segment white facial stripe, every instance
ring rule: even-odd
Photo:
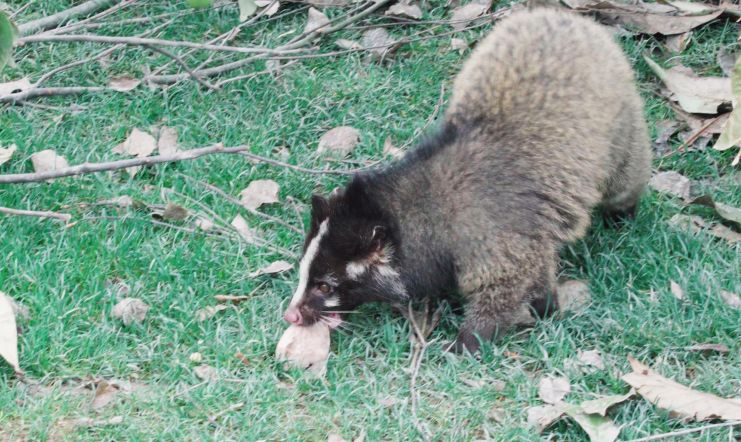
[[[353,279],[357,279],[361,275],[367,271],[368,267],[367,263],[359,261],[355,261],[347,264],[346,269],[346,273],[349,278]]]
[[[318,251],[321,239],[326,235],[328,228],[328,223],[329,219],[325,219],[320,225],[318,232],[315,237],[311,240],[301,261],[299,267],[299,282],[297,288],[292,297],[290,304],[291,308],[297,306],[303,296],[308,284],[309,273],[311,265]]]
[[[376,267],[376,271],[381,275],[387,277],[398,277],[399,273],[389,265],[380,265]]]
[[[327,298],[324,303],[325,307],[331,308],[339,306],[340,301],[338,297],[337,296],[333,296],[328,298]]]

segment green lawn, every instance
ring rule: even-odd
[[[385,306],[370,306],[354,317],[348,329],[334,334],[326,381],[304,379],[299,371],[285,371],[273,359],[274,347],[285,327],[281,314],[296,282],[296,271],[250,279],[249,273],[284,256],[239,241],[152,224],[148,211],[88,205],[125,194],[149,204],[176,203],[198,211],[197,200],[228,221],[239,213],[271,243],[299,253],[302,236],[286,228],[263,220],[183,178],[183,174],[212,184],[235,196],[254,179],[272,179],[280,183],[281,203],[259,209],[299,226],[292,198],[306,223],[310,195],[343,183],[343,177],[307,174],[248,161],[239,156],[210,156],[203,159],[147,168],[132,179],[122,172],[94,174],[47,183],[0,185],[0,206],[72,212],[76,224],[66,229],[57,221],[0,215],[0,289],[30,309],[30,319],[19,321],[21,365],[29,378],[50,389],[20,383],[6,365],[0,366],[0,440],[67,438],[73,440],[324,440],[333,432],[349,440],[365,432],[367,440],[419,440],[411,408],[409,323]],[[726,397],[741,396],[741,313],[720,301],[719,290],[741,293],[739,246],[674,230],[666,222],[680,211],[713,217],[706,209],[687,209],[674,199],[648,191],[635,220],[615,231],[596,221],[589,236],[563,250],[562,277],[588,280],[594,301],[584,313],[539,322],[531,331],[515,333],[484,349],[481,360],[445,354],[439,341],[453,339],[460,318],[447,309],[418,375],[419,416],[437,440],[587,440],[574,421],[563,420],[539,436],[526,426],[526,407],[542,404],[536,395],[539,378],[560,373],[571,378],[570,402],[629,391],[620,374],[630,371],[626,357],[632,355],[685,385]],[[450,50],[450,36],[403,45],[386,63],[369,63],[363,53],[300,61],[277,77],[265,75],[211,92],[188,80],[165,90],[140,87],[128,93],[99,93],[32,101],[43,106],[0,107],[0,147],[17,144],[15,157],[0,167],[0,174],[31,171],[30,154],[53,148],[73,164],[122,158],[110,151],[135,127],[175,126],[183,149],[216,143],[252,145],[252,152],[309,167],[353,167],[380,159],[387,136],[399,147],[420,139],[439,99],[442,84],[447,98],[452,79],[466,56]],[[718,152],[709,148],[655,161],[656,169],[678,171],[697,181],[719,201],[741,207],[741,179],[730,165],[735,151]],[[156,35],[161,38],[204,41],[238,24],[236,6],[189,13],[182,1],[140,1],[106,20],[183,10],[187,13]],[[55,77],[49,85],[102,85],[114,74],[135,76],[166,61],[165,57],[140,50],[117,51],[104,66],[95,61]],[[38,43],[16,50],[17,66],[0,73],[0,83],[28,74],[32,80],[53,67],[89,55],[103,47],[94,44]],[[642,399],[635,397],[610,412],[624,440],[690,427]],[[675,58],[704,75],[719,74],[716,51],[736,41],[734,24],[722,20],[695,32],[687,51]],[[621,41],[637,72],[652,133],[656,121],[673,117],[671,109],[655,93],[657,82],[640,56],[647,50],[662,58],[658,39],[621,37]],[[362,141],[347,164],[325,162],[315,154],[318,139],[327,129],[347,124],[361,131]],[[306,12],[300,12],[242,30],[235,42],[275,44],[301,32]],[[90,409],[92,390],[78,388],[98,378],[127,380],[141,387],[96,412]],[[109,313],[120,297],[118,280],[152,307],[143,323],[125,326]],[[200,323],[194,312],[214,304],[213,295],[253,293],[253,298]],[[585,374],[571,363],[579,350],[601,350],[607,369]],[[55,421],[85,417],[104,419],[121,415],[122,424],[61,431]],[[67,8],[75,1],[34,1],[16,20],[22,22]],[[208,383],[197,378],[189,356],[195,351],[220,372],[220,381]],[[427,25],[388,27],[394,37],[448,32],[451,28]],[[90,32],[135,36],[151,24],[117,25]],[[709,342],[726,344],[728,354],[688,352],[685,346]],[[423,3],[426,19],[445,19],[449,13],[441,2]],[[360,39],[361,29],[349,29],[321,42],[322,51],[335,50],[334,38]],[[681,440],[732,440],[728,428]],[[670,279],[683,286],[687,298],[679,302],[669,291]],[[458,34],[472,44],[489,27]],[[27,1],[10,0],[10,8],[17,9]],[[247,365],[234,356],[238,350],[250,361]],[[285,5],[279,15],[301,6]],[[369,23],[390,21],[377,15]]]

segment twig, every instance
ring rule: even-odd
[[[45,30],[55,27],[64,22],[76,16],[86,15],[108,6],[116,2],[116,0],[89,0],[81,4],[55,14],[25,23],[19,25],[18,29],[20,36],[25,36],[41,30]]]
[[[240,75],[223,80],[216,83],[215,86],[219,88],[226,84],[236,81],[249,79],[276,71],[276,69],[266,69],[261,71]],[[293,60],[280,66],[280,70],[286,68],[298,62],[298,60]],[[276,78],[280,76],[277,74]]]
[[[418,325],[413,311],[411,301],[408,305],[407,317],[412,327],[412,331],[416,337],[416,341],[412,355],[410,384],[411,406],[412,415],[415,427],[420,433],[426,442],[432,439],[428,428],[419,420],[417,412],[419,399],[416,387],[416,382],[425,352],[430,343],[427,339],[439,322],[441,307],[438,307],[432,315],[430,313],[430,299],[427,297],[425,311],[425,322],[423,328]]]
[[[71,95],[89,92],[100,92],[112,89],[105,87],[94,86],[92,87],[59,87],[37,88],[33,88],[20,92],[0,96],[0,103],[10,103],[12,104],[32,98],[39,97],[54,96]]]
[[[0,207],[0,213],[11,215],[30,216],[44,218],[53,218],[67,223],[72,219],[72,215],[66,213],[62,213],[49,211],[38,211],[15,209],[4,207]]]
[[[63,34],[59,35],[49,34],[40,34],[19,38],[16,42],[17,45],[38,42],[87,42],[117,44],[124,44],[132,46],[152,46],[183,47],[213,51],[232,52],[252,54],[283,54],[302,51],[298,48],[279,48],[273,49],[261,47],[247,47],[223,46],[204,43],[136,37],[126,37],[106,36],[90,34]]]
[[[712,119],[701,127],[701,128],[690,136],[679,148],[664,155],[662,158],[668,157],[676,153],[684,152],[685,148],[691,145],[711,127],[715,123],[720,119],[723,114],[721,114]]]
[[[248,146],[226,147],[220,144],[212,145],[213,146],[181,151],[167,155],[160,155],[141,158],[137,158],[101,163],[86,163],[78,165],[45,172],[0,175],[0,184],[37,182],[51,179],[104,171],[116,170],[130,167],[195,159],[205,155],[220,153],[231,154],[242,152],[247,150]]]
[[[254,160],[261,162],[302,172],[312,174],[319,174],[350,175],[372,168],[380,162],[376,162],[368,166],[359,168],[342,170],[326,169],[312,169],[294,165],[277,160],[271,159],[247,152],[240,152],[240,154]]]
[[[699,427],[675,431],[631,440],[630,442],[645,442],[663,439],[671,437],[694,433],[695,432],[701,432],[709,429],[726,427],[741,426],[741,421],[731,421],[729,422],[725,422],[714,424],[710,424]]]
[[[178,64],[197,82],[208,89],[215,90],[219,88],[203,79],[195,72],[176,54],[154,45],[146,45],[144,46],[167,57],[172,59]]]
[[[28,0],[26,3],[14,12],[10,14],[9,18],[14,21],[16,17],[24,11],[30,6],[34,3],[34,0]]]

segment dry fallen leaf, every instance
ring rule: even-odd
[[[283,334],[276,348],[276,359],[280,361],[287,361],[300,368],[308,369],[313,374],[321,377],[325,374],[330,345],[330,332],[329,328],[325,323],[318,321],[314,325],[308,326],[299,326],[291,325]]]
[[[629,357],[628,359],[634,372],[623,375],[622,379],[636,389],[638,393],[650,402],[661,408],[668,410],[671,415],[690,420],[702,421],[707,420],[741,420],[741,404],[715,395],[694,390],[658,374],[633,358]]]
[[[218,302],[239,304],[238,303],[252,299],[252,296],[248,295],[214,295],[214,299]]]
[[[458,54],[463,54],[468,48],[469,46],[465,39],[459,38],[455,38],[455,37],[451,39],[451,48],[452,50],[456,50],[460,53]]]
[[[342,156],[348,155],[357,145],[359,143],[360,135],[358,130],[349,126],[340,126],[332,129],[325,133],[319,140],[317,152],[321,153],[326,152],[335,153]]]
[[[614,395],[601,397],[591,400],[585,401],[580,404],[580,407],[585,414],[597,414],[601,416],[606,416],[607,410],[612,406],[623,402],[635,395],[635,390],[632,389],[624,395]]]
[[[383,150],[383,154],[391,156],[395,158],[399,158],[403,156],[403,151],[394,145],[390,137],[387,137],[384,143]]]
[[[69,167],[67,160],[63,157],[56,154],[54,150],[48,149],[32,154],[31,159],[35,172],[40,173],[61,169]]]
[[[420,19],[422,16],[422,11],[419,6],[412,4],[410,0],[402,0],[397,3],[391,6],[385,13],[385,15],[389,15],[403,17],[407,17],[413,19]]]
[[[713,208],[720,217],[728,221],[741,225],[741,209],[727,204],[715,202],[711,196],[707,195],[703,195],[692,200],[690,204],[700,205]]]
[[[676,214],[667,223],[672,227],[681,230],[689,231],[695,233],[704,232],[719,239],[723,239],[732,244],[741,242],[741,234],[721,224],[709,224],[701,217],[692,215]]]
[[[350,50],[359,50],[363,48],[363,46],[359,43],[355,41],[346,39],[337,39],[334,44],[343,49]]]
[[[555,404],[561,401],[570,391],[570,384],[568,379],[564,377],[545,377],[540,380],[538,390],[538,394],[542,401],[549,404]]]
[[[162,219],[180,221],[186,219],[189,215],[188,210],[181,206],[173,203],[167,203],[163,211],[160,215]]]
[[[330,21],[327,16],[320,11],[314,8],[315,7],[310,7],[308,11],[308,17],[307,22],[304,29],[304,34],[309,33],[316,30],[320,33],[326,29],[326,26]]]
[[[178,133],[176,129],[168,126],[163,126],[160,130],[159,134],[159,138],[157,142],[157,149],[160,154],[165,155],[170,155],[175,153],[179,150],[178,145]]]
[[[713,351],[720,353],[728,353],[729,349],[726,345],[722,344],[710,343],[699,343],[701,344],[696,344],[685,348],[685,350],[690,351],[696,351],[700,352]]]
[[[279,202],[278,192],[280,187],[274,180],[254,180],[249,183],[248,187],[240,192],[240,202],[248,209],[256,209],[265,204],[270,204]]]
[[[215,225],[213,221],[208,218],[201,215],[200,215],[198,219],[196,219],[195,224],[197,227],[204,231],[210,231]]]
[[[558,285],[557,292],[559,311],[562,314],[568,312],[578,312],[583,310],[591,303],[591,294],[587,285],[583,281],[573,280],[569,280]]]
[[[202,364],[194,368],[194,372],[196,376],[200,379],[204,381],[215,381],[219,379],[219,374],[217,369],[206,364]]]
[[[476,2],[473,2],[453,9],[451,16],[451,25],[455,31],[459,31],[467,27],[470,22],[487,12],[490,6],[489,5]]]
[[[115,305],[112,310],[112,316],[121,319],[125,325],[129,325],[132,323],[141,323],[145,318],[150,308],[148,305],[139,299],[135,298],[125,298]]]
[[[690,32],[685,32],[679,34],[667,36],[664,42],[665,45],[669,51],[677,54],[683,52],[686,48],[690,40],[692,33]]]
[[[255,233],[248,225],[245,219],[241,215],[237,215],[231,223],[232,226],[237,232],[247,243],[251,244],[255,244],[256,240]]]
[[[538,433],[543,431],[552,424],[563,416],[563,411],[558,407],[551,405],[546,405],[542,406],[538,406],[527,408],[527,419],[528,425],[537,429]]]
[[[593,350],[583,351],[579,350],[577,357],[580,362],[589,366],[591,366],[601,370],[605,369],[605,366],[600,354],[599,350]]]
[[[127,76],[121,76],[109,79],[108,87],[116,91],[123,92],[130,91],[138,87],[141,81],[131,77]]]
[[[31,88],[32,86],[30,82],[27,78],[23,78],[18,80],[2,83],[0,83],[0,96],[7,95],[13,93],[19,93],[27,90]]]
[[[255,3],[258,7],[264,7],[264,15],[268,17],[272,16],[279,10],[281,5],[279,1],[265,0],[256,0]]]
[[[369,50],[372,56],[377,59],[383,59],[396,43],[396,40],[393,39],[385,28],[373,28],[364,32],[361,44],[363,48]]]
[[[650,178],[649,187],[661,193],[666,193],[684,200],[688,200],[690,196],[690,189],[691,181],[687,178],[679,173],[674,171],[668,171],[664,172],[660,172]]]
[[[649,58],[644,56],[645,61],[654,72],[672,93],[672,99],[677,101],[683,110],[691,113],[714,114],[718,113],[722,107],[730,105],[731,101],[731,83],[729,78],[713,77],[698,77],[685,73],[684,69],[676,67],[666,70]]]
[[[100,380],[97,384],[94,397],[91,403],[91,408],[96,411],[97,411],[104,407],[110,403],[114,400],[120,389],[113,385],[112,385],[105,380]]]
[[[672,280],[670,282],[670,290],[674,297],[679,300],[683,300],[685,296],[684,290],[682,288],[679,284]]]
[[[204,308],[197,310],[195,314],[196,318],[200,323],[212,317],[220,311],[226,310],[228,307],[224,305],[217,305],[215,306],[208,306]]]
[[[17,333],[16,322],[12,299],[4,293],[0,291],[0,357],[9,363],[17,373],[21,372],[19,365],[17,342]]]
[[[116,146],[111,150],[115,153],[126,154],[142,158],[149,156],[157,148],[157,142],[153,136],[135,127],[124,142]],[[126,169],[130,176],[133,177],[142,168],[139,166],[134,166]]]
[[[721,290],[720,295],[724,302],[731,307],[737,309],[741,309],[741,297],[738,295],[729,291]]]
[[[261,268],[256,271],[249,274],[250,277],[253,278],[262,275],[279,273],[287,271],[293,268],[293,266],[291,263],[284,261],[280,260],[271,263],[266,266]]]
[[[721,134],[713,147],[717,150],[725,150],[741,144],[741,109],[738,108],[741,103],[741,56],[735,62],[731,78],[731,86],[733,98],[733,109],[730,116],[723,126]]]
[[[655,123],[657,135],[653,143],[654,152],[660,155],[664,154],[669,151],[669,146],[668,141],[677,131],[679,129],[680,123],[673,120],[661,120]]]
[[[591,442],[612,442],[616,440],[619,434],[620,430],[611,420],[598,414],[588,414],[583,412],[580,406],[562,403],[558,406],[563,412],[576,421],[589,437]]]
[[[716,59],[718,66],[720,66],[724,74],[730,77],[734,76],[733,75],[734,67],[738,59],[738,52],[732,51],[727,48],[729,47],[721,47],[717,54]],[[732,86],[734,81],[732,77]]]
[[[7,162],[12,157],[13,153],[17,150],[17,146],[15,144],[11,144],[8,148],[0,148],[0,165],[1,165]]]

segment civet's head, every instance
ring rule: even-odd
[[[303,253],[299,267],[299,282],[284,316],[285,321],[298,325],[311,325],[320,319],[334,327],[341,323],[342,315],[369,301],[403,301],[407,295],[398,271],[394,265],[394,250],[396,242],[394,228],[375,202],[370,198],[362,181],[357,178],[343,191],[335,191],[328,199],[316,195],[312,197],[311,227],[305,241]]]

